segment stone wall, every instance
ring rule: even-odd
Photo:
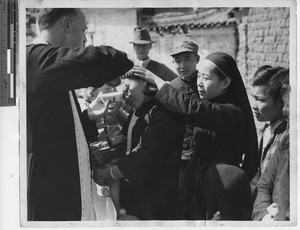
[[[250,89],[251,89],[250,82],[255,72],[260,66],[264,65],[279,66],[289,68],[289,25],[289,19],[290,15],[289,8],[281,8],[278,7],[274,8],[249,8],[248,14],[242,17],[241,22],[238,26],[238,35],[239,43],[237,59],[237,63],[245,84],[251,102]],[[262,122],[256,122],[256,126],[259,134],[264,125]]]
[[[247,89],[249,84],[248,83],[247,73],[248,69],[247,56],[248,49],[247,42],[248,41],[247,34],[247,24],[243,22],[239,24],[237,28],[238,32],[238,51],[237,55],[236,60],[240,73],[243,78],[244,83]]]
[[[265,65],[280,66],[284,67],[289,68],[289,27],[290,23],[289,19],[290,15],[289,8],[281,8],[277,7],[275,8],[250,8],[248,15],[244,20],[247,25],[247,53],[246,57],[247,63],[247,76],[250,77],[260,66]]]

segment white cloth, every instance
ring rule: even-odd
[[[94,199],[94,205],[93,205],[95,212],[97,221],[115,221],[117,218],[117,213],[114,205],[112,200],[110,196],[103,195],[102,190],[103,192],[104,186],[100,186],[98,185],[94,182],[92,182],[93,195]]]
[[[142,66],[146,68],[147,68],[148,63],[149,65],[150,59],[149,57],[148,59],[142,60],[137,59],[133,62],[137,65]]]
[[[92,220],[96,220],[96,216],[95,211],[93,207],[94,205],[94,201],[92,187],[92,177],[91,173],[90,164],[89,150],[82,126],[77,109],[71,90],[69,94],[71,105],[74,121],[75,133],[76,139],[76,143],[78,155],[79,173],[80,177],[81,199],[82,208],[81,215],[81,220],[83,221]],[[50,44],[43,39],[38,37],[39,38],[34,39],[32,43],[35,44],[45,44],[49,45]]]
[[[92,178],[90,165],[90,161],[89,150],[81,122],[79,116],[75,102],[71,91],[69,91],[69,95],[73,114],[76,140],[78,156],[79,172],[80,177],[81,199],[82,209],[81,216],[81,220],[84,221],[92,220],[96,220],[96,217],[94,207],[94,201],[92,187]]]

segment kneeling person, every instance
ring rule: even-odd
[[[121,203],[121,207],[126,209],[128,215],[133,215],[142,220],[171,220],[179,219],[178,196],[178,184],[180,164],[180,157],[184,132],[184,123],[173,117],[164,109],[158,105],[154,104],[153,97],[156,92],[156,88],[152,88],[147,82],[140,78],[127,74],[124,80],[124,101],[135,109],[129,116],[127,124],[123,128],[123,132],[127,134],[127,147],[126,156],[118,160],[112,169],[99,169],[94,172],[94,180],[99,184],[111,183],[114,178],[121,179],[120,197]]]

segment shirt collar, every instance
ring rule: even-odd
[[[278,126],[283,122],[286,120],[282,117],[279,118],[275,121],[269,122],[268,124],[271,131],[273,133]]]
[[[139,117],[144,114],[148,112],[155,104],[154,105],[154,101],[155,100],[151,99],[150,100],[146,102],[140,107],[135,110],[135,115]]]
[[[181,77],[182,80],[186,82],[196,81],[199,73],[197,69],[193,74],[193,77],[190,79],[188,79]]]
[[[144,60],[136,59],[136,61],[135,61],[137,64],[146,68],[150,61],[150,60],[149,56],[148,58]]]

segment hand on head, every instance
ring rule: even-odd
[[[145,68],[141,66],[137,66],[137,65],[130,70],[130,74],[134,74],[132,75],[139,77],[143,79],[151,84],[156,85],[159,90],[166,82],[150,71]]]

